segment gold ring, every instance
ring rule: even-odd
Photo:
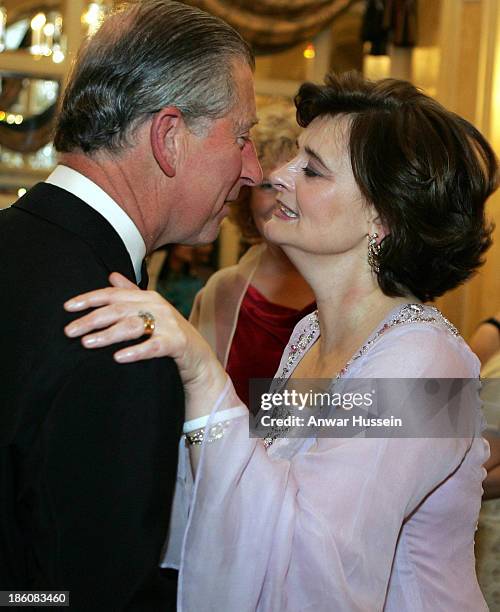
[[[155,318],[150,312],[140,311],[137,315],[143,320],[144,328],[144,335],[152,336],[155,328]]]

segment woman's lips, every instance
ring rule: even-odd
[[[278,200],[277,203],[277,207],[274,211],[274,215],[281,219],[292,220],[296,219],[300,216],[296,212],[291,209]]]

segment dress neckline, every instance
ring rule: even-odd
[[[429,324],[439,324],[454,336],[461,336],[456,328],[436,307],[415,303],[408,303],[394,307],[378,325],[362,346],[358,350],[337,373],[331,380],[341,379],[347,373],[352,363],[367,353],[378,340],[388,331],[397,326],[419,322]],[[284,384],[300,361],[303,356],[311,347],[320,336],[320,327],[317,309],[304,319],[305,326],[298,337],[297,341],[290,345],[286,360],[277,376],[278,384],[270,391],[275,391]],[[275,439],[283,435],[283,428],[276,428],[269,437],[264,438],[264,444],[267,449],[272,445]]]
[[[456,328],[436,307],[415,303],[407,303],[394,307],[368,337],[364,344],[356,351],[334,378],[341,378],[347,371],[352,363],[367,352],[378,339],[391,328],[404,324],[419,322],[428,323],[440,323],[454,336],[460,335]],[[280,381],[288,378],[302,357],[320,336],[320,327],[317,309],[305,319],[305,327],[295,343],[290,346],[286,362],[278,377]]]

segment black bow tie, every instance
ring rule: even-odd
[[[149,280],[149,277],[147,269],[146,260],[143,260],[141,270],[141,279],[140,283],[138,283],[139,288],[142,289],[147,289],[148,284]]]

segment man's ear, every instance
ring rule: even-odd
[[[153,154],[159,166],[168,177],[174,177],[176,173],[176,166],[178,162],[182,138],[187,128],[180,110],[174,107],[165,107],[155,114],[152,121],[150,131],[150,141]]]

